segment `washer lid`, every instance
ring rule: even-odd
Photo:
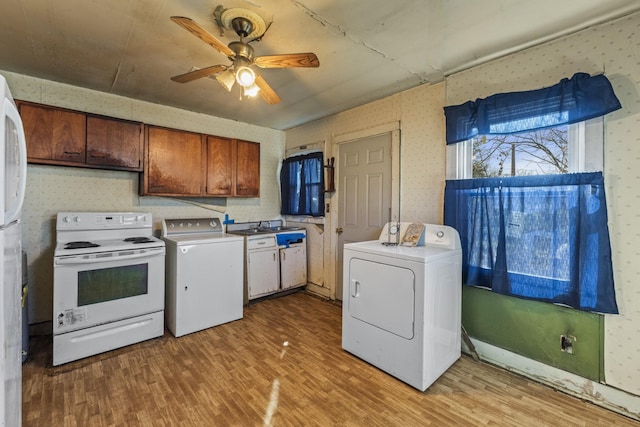
[[[201,234],[190,234],[174,235],[163,237],[163,238],[169,245],[173,244],[178,246],[185,245],[210,244],[215,243],[224,243],[237,241],[243,244],[245,239],[241,236],[223,233],[203,233]]]

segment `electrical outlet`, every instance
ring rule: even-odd
[[[567,335],[561,335],[560,338],[561,351],[570,354],[574,354],[574,344],[576,340],[577,340],[575,336]]]

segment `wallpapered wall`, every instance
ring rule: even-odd
[[[333,156],[338,152],[335,142],[336,137],[393,123],[400,122],[400,217],[402,221],[433,223],[442,223],[442,206],[444,186],[445,158],[443,107],[444,103],[444,83],[431,86],[424,85],[287,131],[286,136],[287,148],[324,141],[325,145],[325,158]],[[337,197],[335,193],[325,199],[332,204],[331,211],[326,215],[323,238],[324,264],[324,286],[330,290],[326,294],[335,289],[335,256],[336,235],[331,226],[336,212]]]
[[[601,26],[511,55],[451,76],[447,79],[446,100],[448,106],[501,92],[531,90],[551,85],[579,71],[590,73],[604,73],[610,80],[623,106],[623,109],[605,116],[605,181],[617,298],[620,314],[605,316],[605,376],[607,384],[640,395],[640,275],[639,255],[640,251],[640,198],[638,190],[640,186],[640,94],[640,13]]]
[[[335,137],[395,122],[400,122],[401,136],[401,158],[400,185],[401,195],[400,212],[402,221],[441,222],[444,183],[445,151],[442,141],[444,134],[443,110],[444,84],[430,86],[424,85],[335,115],[312,123],[289,130],[286,134],[287,148],[318,141],[327,141],[326,158],[331,156],[338,151],[333,142]]]
[[[284,153],[285,136],[284,132],[162,106],[7,72],[0,71],[7,79],[14,98],[135,121],[215,135],[240,138],[260,143],[261,158],[260,167],[261,198],[237,199],[225,199],[216,199],[213,206],[210,201],[199,206],[177,199],[138,196],[138,173],[41,165],[28,165],[27,188],[23,216],[23,245],[28,257],[29,293],[29,323],[51,321],[52,303],[53,254],[55,242],[55,215],[61,211],[144,211],[153,213],[155,233],[158,237],[162,218],[213,217],[223,218],[225,212],[237,221],[279,218],[279,191],[276,180],[276,171]]]

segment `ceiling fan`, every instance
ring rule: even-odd
[[[260,16],[248,10],[235,8],[225,10],[222,14],[219,23],[232,30],[240,37],[240,41],[234,41],[226,45],[189,17],[173,16],[170,19],[227,57],[233,63],[229,65],[214,65],[171,77],[174,82],[184,83],[205,77],[213,76],[229,92],[236,81],[241,87],[245,96],[255,96],[258,92],[267,104],[277,104],[282,100],[278,95],[260,75],[253,70],[253,65],[262,68],[314,68],[319,66],[319,61],[315,53],[301,53],[259,56],[254,56],[254,50],[248,43],[261,39],[265,31],[265,24]],[[258,33],[259,36],[247,42],[246,38]]]

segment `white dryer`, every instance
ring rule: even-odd
[[[388,238],[396,231],[387,224],[378,240],[344,244],[343,290],[342,348],[423,392],[461,356],[461,267],[462,257],[459,235],[455,229],[444,225],[425,224],[424,232],[417,246],[389,245],[396,238]],[[409,227],[409,223],[401,223],[398,232],[401,237]]]

